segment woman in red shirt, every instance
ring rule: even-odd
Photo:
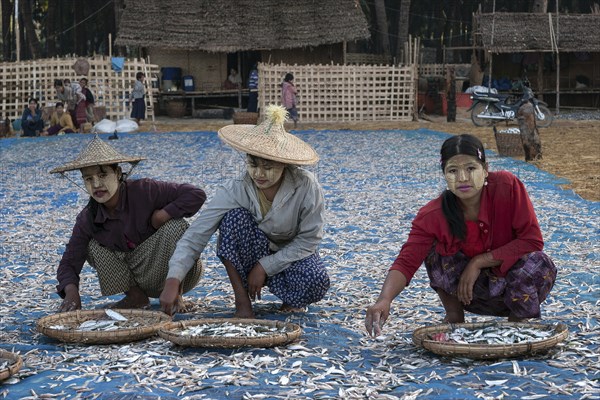
[[[445,322],[464,322],[464,310],[482,315],[507,316],[509,321],[540,317],[540,306],[553,286],[556,276],[556,266],[543,251],[543,240],[533,207],[522,182],[508,171],[489,172],[482,143],[475,136],[464,134],[448,138],[441,147],[441,167],[448,186],[441,196],[431,201],[421,209],[413,222],[409,237],[389,271],[378,299],[367,311],[365,325],[369,334],[377,336],[389,315],[391,302],[409,283],[417,269],[424,261],[430,281],[430,285],[438,294],[446,311]]]

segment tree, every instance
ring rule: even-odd
[[[41,57],[41,45],[35,28],[31,0],[19,0],[20,21],[23,23],[23,31],[26,43],[26,46],[29,51],[30,58],[35,59]]]
[[[387,18],[387,14],[385,4],[385,0],[375,0],[375,10],[377,27],[377,31],[380,42],[379,43],[381,47],[382,53],[389,58],[390,56],[390,47],[389,32]]]
[[[409,23],[411,0],[400,0],[400,8],[397,19],[398,23],[397,32],[396,57],[400,57],[401,53],[403,55],[404,45],[408,40],[409,32]]]

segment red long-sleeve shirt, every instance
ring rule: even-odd
[[[86,206],[77,217],[73,231],[58,268],[57,275],[58,284],[57,291],[60,295],[64,296],[64,288],[71,283],[79,285],[79,276],[87,256],[87,247],[92,238],[109,249],[127,252],[132,250],[156,232],[151,223],[151,217],[155,210],[163,209],[174,219],[193,216],[202,206],[206,198],[205,192],[201,189],[189,184],[179,184],[148,179],[142,179],[123,182],[119,188],[119,202],[113,216],[108,213],[103,205],[99,205],[97,215],[93,222],[97,225],[97,229],[93,229],[90,212]]]
[[[491,252],[494,260],[502,260],[502,264],[493,269],[496,275],[504,276],[520,257],[531,252],[543,250],[543,239],[533,207],[523,184],[516,176],[506,171],[488,173],[488,184],[482,189],[478,222],[481,238],[484,244],[484,251]],[[436,252],[443,256],[455,255],[462,247],[461,240],[452,235],[442,210],[441,197],[438,197],[420,209],[412,224],[408,239],[390,269],[399,271],[404,274],[408,283],[434,246]]]

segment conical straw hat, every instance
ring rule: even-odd
[[[298,165],[309,165],[314,164],[319,160],[319,156],[311,146],[295,136],[285,131],[284,124],[287,114],[287,110],[281,106],[269,105],[265,110],[266,119],[258,125],[229,125],[222,128],[218,131],[219,137],[226,143],[235,149],[242,152],[266,159],[277,161],[282,163]]]
[[[52,169],[49,173],[60,173],[68,171],[75,170],[91,166],[116,164],[127,162],[136,165],[139,161],[147,159],[143,157],[134,157],[121,154],[114,148],[102,140],[96,135],[93,139],[74,161],[69,162],[62,166]]]

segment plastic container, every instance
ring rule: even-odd
[[[194,80],[193,76],[189,75],[185,76],[183,76],[183,90],[188,92],[190,91],[194,91],[195,89]]]
[[[182,69],[178,67],[161,67],[162,77],[162,87],[164,91],[169,91],[173,88],[180,88],[181,78]]]

